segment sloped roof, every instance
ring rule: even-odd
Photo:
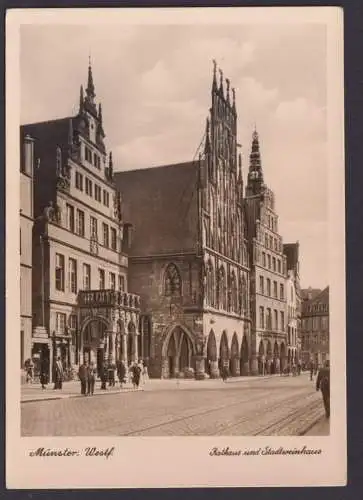
[[[194,251],[196,247],[198,234],[197,203],[198,162],[189,162],[114,173],[115,182],[121,193],[123,205],[123,218],[134,226],[134,233],[130,256],[142,256],[190,251]]]

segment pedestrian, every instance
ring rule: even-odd
[[[222,378],[223,382],[227,382],[228,376],[228,368],[226,364],[222,364],[221,373]]]
[[[81,386],[81,394],[85,396],[86,396],[87,381],[88,373],[88,365],[87,361],[83,363],[82,363],[79,368],[78,375],[80,380]]]
[[[139,388],[140,380],[140,375],[141,371],[139,365],[135,362],[131,365],[132,380],[134,390]]]
[[[110,363],[108,367],[108,383],[109,387],[114,387],[115,385],[115,370],[116,368],[114,364]]]
[[[126,383],[126,368],[125,364],[123,360],[120,360],[117,367],[117,374],[119,381],[121,390],[123,388],[123,384]]]
[[[89,396],[93,396],[94,392],[95,383],[96,375],[96,369],[93,362],[91,362],[87,369],[87,395]]]
[[[314,369],[314,365],[312,360],[311,360],[309,365],[310,377],[310,381],[314,380],[313,379]]]
[[[330,364],[327,360],[324,367],[320,369],[317,377],[316,384],[316,389],[317,391],[321,390],[322,394],[324,407],[326,416],[326,418],[330,418]]]
[[[140,370],[140,383],[139,381],[140,386],[143,386],[144,384],[144,365],[142,360],[139,360],[138,362],[138,366]]]
[[[143,379],[144,383],[149,379],[148,370],[148,369],[147,365],[145,361],[143,361]]]
[[[301,375],[302,365],[301,367],[301,363],[299,360],[297,367],[299,377]]]
[[[34,365],[31,358],[30,360],[30,358],[26,360],[24,366],[25,364],[26,376],[26,382],[32,384],[33,382],[33,375]]]
[[[48,363],[44,358],[41,362],[40,371],[40,381],[42,389],[43,390],[45,390],[48,383],[48,377],[49,367]]]
[[[101,366],[100,372],[101,384],[101,390],[107,390],[106,386],[108,374],[107,367],[105,363]]]
[[[58,355],[55,365],[55,371],[54,369],[55,376],[55,382],[54,387],[55,391],[57,389],[61,390],[62,389],[63,375],[64,375],[63,366],[60,358]]]

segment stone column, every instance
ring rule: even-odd
[[[104,343],[104,350],[103,355],[104,359],[104,363],[107,364],[109,356],[108,350],[109,348],[109,340],[108,335],[109,337],[109,332],[105,332]]]
[[[138,337],[136,333],[132,335],[132,361],[137,361],[138,359],[138,344],[137,339]]]
[[[256,354],[252,354],[251,356],[250,363],[251,370],[250,371],[251,375],[255,376],[258,375],[258,364]]]
[[[168,378],[173,374],[169,374],[169,366],[168,357],[164,357],[162,358],[161,369],[161,378]]]
[[[215,379],[219,377],[218,361],[216,360],[214,361],[210,361],[210,378],[211,378]]]
[[[203,380],[206,378],[205,369],[205,359],[201,356],[196,356],[195,359],[196,364],[195,379],[198,380]]]
[[[127,334],[123,334],[125,335],[121,335],[122,353],[121,357],[122,361],[124,361],[126,367],[128,366],[127,351]]]
[[[237,357],[233,357],[231,361],[232,373],[233,376],[240,376],[240,359]]]
[[[242,365],[242,373],[239,374],[243,376],[248,376],[250,371],[249,361],[244,361]],[[257,364],[257,359],[256,362]],[[258,371],[258,368],[257,369]]]
[[[277,356],[274,360],[275,366],[275,373],[278,374],[280,373],[280,360]]]
[[[116,332],[112,332],[112,341],[111,358],[111,362],[112,364],[116,364]]]

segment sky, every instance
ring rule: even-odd
[[[115,170],[129,170],[192,160],[202,139],[211,102],[212,62],[214,58],[235,89],[238,118],[238,141],[242,146],[244,179],[247,175],[252,133],[255,125],[259,134],[263,169],[265,182],[275,193],[280,233],[285,243],[300,241],[300,278],[303,287],[323,288],[329,284],[328,251],[327,135],[326,124],[326,27],[320,24],[265,24],[215,25],[92,25],[22,25],[21,30],[20,68],[21,80],[21,124],[69,116],[78,112],[80,84],[86,86],[88,62],[91,58],[97,102],[101,102],[107,147],[113,152]]]

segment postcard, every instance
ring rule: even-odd
[[[345,242],[343,60],[343,14],[339,8],[232,8],[110,9],[33,9],[8,11],[6,26],[6,267],[7,271],[6,386],[6,476],[9,489],[191,487],[330,486],[346,484]]]

